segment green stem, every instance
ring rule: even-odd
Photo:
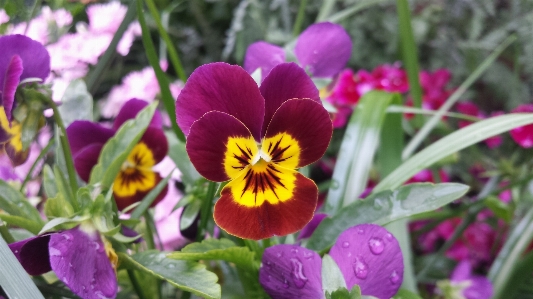
[[[301,0],[297,16],[293,29],[293,36],[296,37],[298,36],[301,31],[302,26],[305,14],[305,9],[307,5],[308,0]]]
[[[7,227],[3,221],[1,219],[0,221],[0,234],[5,241],[9,244],[12,243],[16,241],[9,231]]]
[[[23,193],[25,187],[31,178],[34,171],[39,162],[43,157],[49,150],[53,143],[51,142],[49,142],[41,151],[39,155],[32,165],[25,178],[20,188],[20,192]]]
[[[207,230],[207,224],[211,213],[213,198],[215,197],[215,193],[217,188],[217,182],[209,182],[207,191],[206,196],[203,201],[200,213],[200,225],[198,229],[196,240],[198,242],[202,240]]]
[[[142,292],[142,287],[139,283],[135,275],[135,274],[134,270],[129,270],[128,268],[127,272],[132,285],[139,299],[149,299],[145,297],[143,291]]]
[[[186,82],[187,78],[177,52],[167,32],[163,26],[162,22],[157,9],[153,0],[144,0],[153,18],[156,23],[159,33],[161,37],[164,41],[167,47],[167,48],[171,62],[177,74],[181,81]]]
[[[147,245],[148,249],[156,249],[155,245],[153,227],[153,219],[147,210],[144,214],[146,229],[146,233],[144,237]]]
[[[326,0],[322,2],[322,5],[319,11],[317,18],[315,22],[320,22],[325,21],[328,16],[330,15],[333,10],[336,0]]]
[[[379,4],[394,1],[392,0],[368,0],[366,1],[357,3],[350,7],[339,12],[334,14],[327,18],[328,21],[336,23],[341,21],[366,8]]]
[[[70,146],[67,138],[66,129],[57,106],[56,103],[47,97],[43,97],[46,103],[52,108],[54,115],[54,119],[56,123],[60,130],[59,138],[62,147],[70,183],[71,188],[73,196],[76,196],[78,188],[76,173],[74,166],[73,158]],[[70,201],[75,209],[76,211],[79,208],[77,200],[73,197]]]

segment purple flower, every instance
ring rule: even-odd
[[[448,296],[455,296],[452,298],[481,299],[488,299],[492,297],[493,291],[493,287],[490,281],[484,276],[472,274],[472,265],[466,260],[459,263],[454,270],[451,277],[450,282],[446,281],[441,281],[436,284],[444,294]]]
[[[91,225],[83,224],[82,225],[69,230],[41,235],[10,244],[10,248],[26,271],[31,275],[40,275],[53,270],[59,279],[65,283],[74,293],[84,299],[115,298],[117,291],[117,280],[115,269],[117,258],[112,249]]]
[[[341,234],[330,251],[330,255],[339,267],[344,277],[348,290],[356,284],[360,286],[362,294],[376,297],[380,299],[389,299],[398,291],[403,279],[403,257],[397,240],[385,229],[375,224],[361,224],[348,229]],[[274,299],[292,298],[325,299],[321,276],[321,260],[319,255],[313,251],[294,245],[276,245],[265,250],[262,260],[262,266],[259,272],[259,281],[269,295]]]
[[[29,151],[23,148],[21,140],[21,127],[19,123],[12,118],[12,111],[15,105],[14,101],[17,88],[22,80],[30,78],[38,78],[43,80],[50,74],[50,58],[48,53],[44,47],[39,43],[23,35],[9,35],[0,37],[0,74],[0,143],[15,166],[22,164],[27,160]]]
[[[123,209],[130,205],[143,199],[145,195],[153,189],[162,179],[161,175],[153,170],[154,166],[163,160],[168,151],[168,143],[162,129],[162,118],[160,113],[156,112],[150,124],[139,142],[133,149],[121,169],[114,182],[113,191],[118,208]],[[108,128],[96,123],[88,121],[74,121],[67,129],[67,136],[71,147],[76,170],[79,176],[85,181],[89,180],[92,168],[97,164],[100,153],[104,145],[117,131],[124,122],[135,117],[148,104],[144,101],[136,99],[130,99],[122,108],[114,122],[112,128]],[[153,205],[160,201],[167,193],[167,186],[157,197]]]
[[[352,48],[352,44],[349,36],[345,30],[339,25],[327,22],[322,22],[310,26],[298,37],[294,51],[299,64],[305,69],[314,77],[331,77],[337,74],[343,69],[350,57]],[[249,74],[253,73],[256,69],[261,68],[261,72],[262,78],[265,78],[275,66],[286,61],[285,52],[283,48],[263,41],[259,41],[250,45],[247,50],[244,61],[244,68]]]

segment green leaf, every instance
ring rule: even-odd
[[[182,174],[181,178],[184,184],[188,185],[192,185],[198,180],[203,177],[196,171],[190,160],[186,150],[185,143],[177,138],[174,134],[166,134],[169,145],[169,150],[168,154]]]
[[[490,196],[485,199],[485,203],[488,208],[494,213],[497,218],[500,218],[509,223],[512,221],[513,215],[513,211],[509,205],[503,202],[498,198],[494,196]]]
[[[18,216],[14,216],[0,213],[0,219],[4,221],[10,225],[22,228],[30,232],[35,235],[37,235],[40,231],[43,226],[43,224],[27,219],[29,218]]]
[[[461,197],[467,192],[469,187],[465,185],[453,183],[435,184],[424,183],[420,184],[412,184],[403,186],[396,190],[392,191],[389,190],[374,194],[362,200],[360,200],[344,208],[332,218],[328,217],[322,221],[308,241],[307,247],[313,250],[322,251],[333,245],[338,235],[347,229],[358,224],[367,223],[375,223],[381,225],[400,219],[439,208]]]
[[[41,234],[46,232],[60,225],[66,224],[67,223],[78,222],[78,223],[86,220],[90,218],[90,216],[86,215],[88,216],[77,216],[70,218],[55,218],[51,220],[43,226],[41,230],[38,234]]]
[[[186,229],[192,225],[197,217],[199,212],[202,205],[202,200],[198,198],[197,198],[185,207],[182,213],[180,220],[180,229]]]
[[[348,295],[348,291],[344,277],[339,267],[336,262],[332,259],[330,255],[325,254],[322,260],[322,287],[325,292],[335,293],[336,290],[343,288],[346,290],[346,294]]]
[[[522,114],[512,113],[510,114],[494,117],[477,122],[454,132],[442,138],[416,154],[407,160],[381,181],[374,189],[374,193],[389,189],[393,189],[398,187],[414,175],[420,171],[431,166],[442,159],[451,155],[469,146],[493,136],[497,135],[515,128],[533,123],[533,114]]]
[[[31,205],[31,204],[21,192],[12,186],[4,180],[0,180],[0,209],[13,216],[17,216],[25,218],[38,224],[43,225],[44,223],[37,209]]]
[[[58,107],[65,126],[67,127],[76,120],[86,120],[93,121],[93,99],[91,95],[87,90],[87,87],[84,81],[80,79],[76,79],[69,84],[61,100],[62,104]]]
[[[255,254],[249,248],[236,246],[233,242],[227,239],[208,239],[198,243],[193,243],[185,247],[180,251],[171,253],[167,255],[169,258],[183,260],[223,260],[227,262],[233,263],[240,268],[253,271],[258,270],[259,264],[254,260]]]
[[[207,270],[204,265],[195,262],[170,259],[166,257],[166,253],[154,250],[150,250],[130,256],[124,253],[119,252],[120,267],[130,269],[141,271],[149,274],[160,279],[166,280],[171,284],[181,289],[192,293],[201,297],[213,299],[221,298],[221,290],[220,285],[216,283],[218,279],[217,275]]]
[[[132,213],[130,217],[133,219],[139,219],[147,210],[152,204],[153,202],[161,192],[167,185],[169,180],[172,176],[173,171],[172,171],[162,180],[145,196],[141,202],[135,209]]]
[[[89,184],[93,185],[100,182],[104,190],[111,186],[119,172],[122,165],[135,145],[137,144],[150,122],[157,106],[156,101],[146,107],[138,113],[135,119],[131,119],[125,122],[114,136],[105,144],[99,157],[97,165],[95,165],[91,172]]]
[[[393,94],[381,91],[372,91],[365,94],[360,100],[349,122],[340,148],[336,165],[332,179],[332,185],[329,190],[325,209],[327,213],[332,214],[344,207],[359,200],[359,196],[364,190],[366,186],[369,173],[372,166],[374,155],[378,146],[380,138],[380,133],[386,114],[386,110],[389,105],[399,101],[399,94]]]
[[[55,181],[55,177],[52,168],[47,164],[45,164],[43,168],[43,179],[42,183],[44,188],[45,193],[48,198],[53,197],[55,197],[58,192],[57,187]]]
[[[398,292],[392,299],[422,299],[421,297],[405,289],[400,289]]]

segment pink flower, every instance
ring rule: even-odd
[[[1,9],[0,10],[0,24],[2,24],[7,23],[10,19],[8,15],[6,14],[5,10]]]
[[[421,86],[423,90],[423,108],[430,110],[436,110],[440,108],[451,94],[454,91],[446,89],[446,85],[447,85],[451,77],[451,73],[446,69],[439,69],[432,73],[427,71],[422,71],[420,74],[420,80]]]
[[[511,130],[510,132],[512,139],[519,145],[524,148],[529,148],[533,147],[533,125],[528,125],[520,127]],[[533,113],[533,104],[524,104],[519,106],[512,111],[514,113]]]
[[[476,104],[468,101],[465,101],[456,103],[456,108],[458,112],[468,115],[483,119],[487,118],[485,114],[479,110]],[[488,147],[492,149],[500,146],[503,141],[501,135],[497,135],[489,138],[484,141]],[[463,128],[472,123],[472,122],[465,120],[461,120],[458,122],[459,128]],[[500,111],[491,113],[490,117],[491,117],[503,114],[504,113]]]
[[[376,89],[380,90],[384,90],[390,92],[396,92],[403,93],[408,91],[409,89],[407,74],[404,70],[400,68],[399,63],[396,63],[391,65],[387,64],[381,65],[375,68],[372,72],[372,76],[374,80]]]
[[[11,30],[7,30],[9,34],[23,34],[39,42],[44,45],[48,44],[50,42],[49,38],[51,34],[50,25],[55,23],[56,26],[60,28],[68,26],[72,23],[72,15],[67,11],[63,9],[52,11],[49,6],[44,6],[41,11],[40,15],[30,21],[29,24],[25,22],[17,24]],[[2,19],[0,15],[0,23],[4,23]],[[8,18],[6,22],[10,19]]]

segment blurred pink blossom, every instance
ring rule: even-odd
[[[6,12],[4,11],[6,10],[0,9],[0,24],[2,24],[7,23],[10,19]]]
[[[465,101],[456,103],[456,108],[458,112],[464,114],[476,117],[480,119],[484,119],[487,118],[485,114],[479,110],[476,104],[468,101]],[[484,141],[489,148],[495,148],[500,146],[503,140],[501,135],[497,135],[489,138]],[[461,120],[458,122],[459,128],[463,128],[472,123],[472,122],[465,120]],[[491,113],[491,117],[503,114],[504,113],[500,111],[495,112]]]
[[[528,125],[516,128],[510,131],[510,134],[513,140],[519,145],[524,148],[529,148],[533,147],[533,125]],[[515,113],[533,113],[533,104],[523,104],[516,108],[511,112]]]
[[[40,15],[30,21],[29,24],[25,22],[20,23],[7,30],[8,34],[23,34],[45,45],[51,42],[50,38],[55,31],[59,28],[70,26],[72,22],[72,15],[64,9],[53,11],[47,6],[43,6]]]

